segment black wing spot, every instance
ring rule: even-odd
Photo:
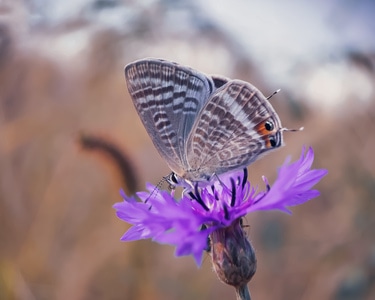
[[[264,125],[266,130],[268,131],[272,131],[274,128],[274,124],[270,121],[266,121]]]
[[[270,136],[269,139],[270,144],[272,147],[276,147],[276,140],[274,136]]]

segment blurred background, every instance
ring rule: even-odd
[[[375,2],[370,0],[286,1],[212,0],[80,0],[72,1],[24,0],[1,0],[0,9],[0,299],[235,299],[234,290],[216,279],[208,254],[199,270],[191,257],[175,258],[172,247],[145,241],[123,243],[119,240],[129,225],[117,219],[112,204],[121,201],[120,187],[130,194],[143,189],[146,181],[155,184],[170,171],[154,148],[136,113],[126,88],[123,71],[126,64],[140,58],[159,57],[188,65],[209,74],[218,74],[251,82],[267,96],[277,89],[283,90],[271,99],[285,127],[293,128],[305,127],[304,132],[284,133],[286,146],[251,165],[249,169],[251,182],[261,184],[261,175],[267,176],[272,184],[278,169],[288,155],[298,158],[304,145],[313,147],[316,155],[314,168],[328,168],[329,174],[317,186],[322,196],[292,210],[292,216],[278,212],[257,212],[247,216],[248,234],[257,253],[258,269],[249,286],[254,299],[375,299],[375,61]]]

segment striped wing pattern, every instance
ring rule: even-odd
[[[232,80],[219,76],[207,76],[190,68],[159,59],[143,59],[130,64],[125,67],[125,75],[129,92],[138,113],[157,150],[176,174],[188,181],[193,182],[201,181],[210,179],[213,174],[220,174],[228,171],[245,167],[254,161],[261,155],[282,145],[282,135],[280,119],[268,101],[260,91],[252,85],[246,82],[238,80]]]
[[[213,93],[199,114],[187,142],[187,148],[186,152],[190,163],[190,170],[194,177],[210,178],[214,173],[219,174],[232,170],[245,167],[254,161],[263,153],[276,148],[282,144],[281,125],[279,118],[269,102],[258,89],[246,82],[238,80],[231,80]],[[265,121],[272,125],[273,129],[268,131],[265,127]],[[276,143],[272,146],[268,141],[271,135]]]
[[[166,161],[172,170],[179,175],[183,174],[188,167],[185,152],[185,144],[198,113],[208,99],[214,88],[214,84],[212,80],[204,75],[189,68],[180,66],[174,63],[162,60],[148,59],[144,59],[130,64],[125,67],[125,75],[128,89],[137,111],[147,131],[159,153]]]

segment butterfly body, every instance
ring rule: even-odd
[[[125,67],[125,75],[128,89],[136,109],[146,129],[159,153],[166,161],[172,171],[185,181],[191,183],[206,181],[211,179],[215,175],[246,167],[262,155],[273,149],[280,147],[283,143],[281,122],[277,114],[269,102],[259,90],[249,83],[239,80],[231,80],[223,77],[206,75],[193,69],[170,62],[158,59],[144,59],[131,63]]]

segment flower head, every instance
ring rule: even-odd
[[[218,229],[212,232],[210,236],[211,244],[211,249],[213,266],[216,273],[221,281],[232,286],[237,287],[245,286],[251,279],[255,273],[257,265],[257,263],[254,250],[244,231],[241,223],[241,219],[236,219],[230,226]]]
[[[176,246],[176,256],[193,255],[198,265],[202,262],[203,253],[206,248],[209,235],[218,230],[229,227],[251,211],[279,209],[290,214],[288,207],[301,204],[319,195],[319,191],[311,189],[328,172],[323,169],[311,169],[314,157],[313,151],[310,147],[306,154],[302,151],[301,158],[292,164],[289,157],[278,171],[278,177],[271,188],[264,176],[267,189],[257,193],[255,188],[247,180],[247,170],[238,171],[220,175],[218,180],[209,185],[202,187],[195,186],[194,190],[184,194],[180,200],[176,200],[173,196],[173,192],[160,191],[150,184],[146,185],[149,192],[140,192],[136,194],[141,201],[137,201],[134,197],[129,197],[122,191],[123,202],[114,205],[119,218],[133,225],[124,235],[121,239],[127,241],[150,238],[154,241],[165,244],[170,244]]]

